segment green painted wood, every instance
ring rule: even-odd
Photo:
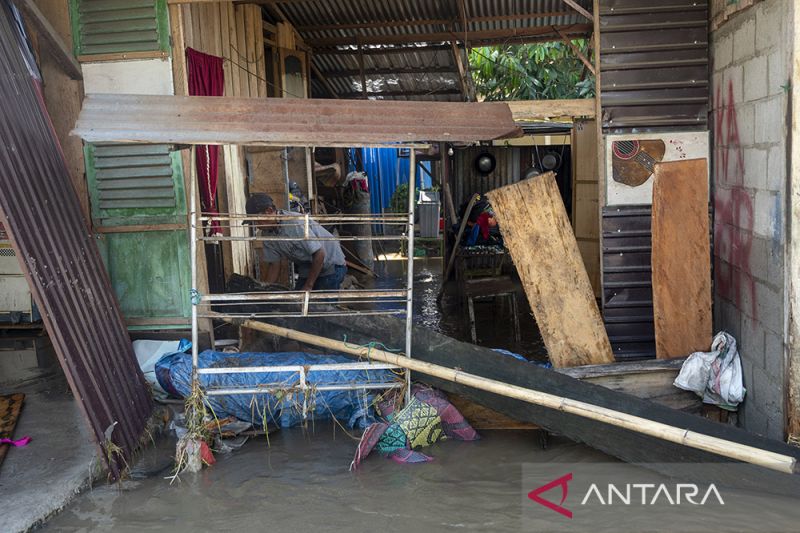
[[[74,51],[77,56],[112,53],[120,53],[144,51],[159,51],[168,52],[170,47],[169,38],[167,0],[70,0],[70,11]]]
[[[170,152],[169,145],[144,145],[140,144],[118,145],[98,145],[86,144],[85,149],[86,170],[90,193],[92,217],[96,225],[111,226],[157,224],[171,224],[185,222],[187,213],[181,160],[178,152]]]
[[[184,230],[172,231],[155,231],[132,233],[115,233],[103,235],[107,257],[107,267],[124,316],[130,318],[190,317],[190,303],[189,299],[190,285],[189,256],[187,234]]]
[[[184,224],[188,221],[180,152],[170,152],[170,145],[117,144],[111,145],[98,145],[86,144],[85,149],[86,174],[89,186],[92,219],[95,227],[146,226],[169,224]],[[189,244],[186,230],[165,230],[139,232],[99,233],[97,237],[103,260],[125,317],[141,319],[188,318],[191,310],[189,298],[190,272]],[[163,329],[163,324],[149,327]]]

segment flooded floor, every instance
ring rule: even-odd
[[[520,531],[524,493],[522,464],[548,461],[605,462],[612,459],[587,447],[564,440],[553,440],[547,449],[542,449],[537,431],[485,431],[478,442],[443,442],[424,450],[436,459],[428,464],[402,465],[377,455],[370,456],[356,472],[348,471],[357,442],[329,425],[317,424],[313,431],[299,428],[279,431],[271,437],[269,447],[264,438],[249,441],[242,449],[218,458],[217,464],[197,474],[186,474],[172,485],[160,475],[115,486],[99,486],[81,496],[76,502],[46,524],[45,531],[81,532],[110,531],[291,531],[408,532],[450,530],[467,531]]]
[[[414,258],[414,323],[466,342],[472,342],[467,309],[462,300],[457,283],[453,280],[448,283],[441,302],[437,300],[443,274],[443,266],[441,258]],[[547,352],[521,285],[517,279],[515,292],[521,336],[520,343],[515,340],[511,309],[505,299],[475,301],[475,313],[477,344],[485,347],[506,349],[534,360],[547,360]],[[403,287],[405,283],[405,261],[376,261],[375,270],[380,277],[370,285],[382,289]]]
[[[348,471],[358,441],[331,425],[317,423],[314,429],[283,429],[270,436],[269,446],[264,438],[251,439],[243,448],[226,455],[217,455],[217,464],[197,474],[186,474],[173,484],[164,479],[171,467],[170,446],[161,446],[161,457],[149,462],[160,466],[120,485],[100,486],[88,491],[43,527],[48,531],[167,531],[176,532],[204,530],[341,531],[421,531],[440,530],[515,531],[520,530],[523,493],[522,464],[546,461],[610,461],[610,457],[563,439],[554,441],[544,450],[539,431],[485,431],[478,442],[442,442],[423,451],[436,459],[431,464],[401,465],[375,454],[367,459],[357,472]],[[443,269],[441,259],[415,259],[414,308],[415,322],[461,340],[470,341],[469,323],[455,283],[449,286],[440,306],[437,299]],[[517,295],[523,341],[515,342],[509,310],[491,301],[475,305],[478,345],[511,350],[532,359],[546,358],[542,341],[520,288]],[[402,287],[405,282],[404,261],[386,261],[377,263],[378,279],[368,285],[378,288]]]

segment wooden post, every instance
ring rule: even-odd
[[[460,242],[464,232],[471,211],[480,196],[475,194],[470,200],[468,204],[460,225],[456,238],[453,249],[450,255],[439,292],[437,296],[437,301],[440,301],[444,292],[445,287],[453,267]]]
[[[360,76],[362,87],[362,95],[364,99],[368,99],[367,90],[367,86],[364,62],[363,46],[360,43],[358,46],[358,59]]]

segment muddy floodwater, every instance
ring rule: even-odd
[[[444,442],[421,451],[436,458],[431,464],[401,465],[375,454],[367,459],[355,473],[348,470],[358,441],[328,423],[317,423],[306,428],[283,429],[271,435],[268,446],[264,437],[254,438],[233,453],[217,455],[217,464],[197,474],[186,474],[171,485],[165,478],[171,468],[170,445],[163,445],[154,466],[119,485],[99,486],[84,494],[44,526],[45,531],[168,531],[172,532],[207,531],[349,531],[353,532],[466,530],[475,531],[516,531],[520,529],[523,492],[522,469],[523,463],[555,461],[610,461],[610,457],[564,439],[554,439],[544,450],[540,431],[483,431],[478,442]],[[436,302],[442,275],[441,260],[416,259],[414,282],[414,322],[461,340],[470,341],[468,321],[454,282],[449,286],[441,305]],[[509,309],[491,301],[475,305],[478,344],[515,351],[532,359],[545,357],[544,347],[522,292],[518,293],[522,340],[515,342]],[[378,288],[403,287],[406,277],[402,260],[377,263],[379,278],[366,284]]]
[[[537,431],[485,431],[477,442],[443,442],[424,450],[436,459],[427,464],[401,465],[378,455],[370,456],[356,472],[348,471],[356,442],[328,424],[317,424],[313,431],[295,428],[272,434],[269,447],[263,437],[251,440],[242,449],[219,457],[216,465],[197,474],[186,474],[172,485],[160,475],[116,485],[95,487],[50,521],[43,530],[73,532],[108,531],[122,532],[155,531],[185,532],[196,531],[285,531],[414,532],[447,530],[466,531],[519,531],[523,493],[522,464],[547,461],[612,461],[608,456],[565,440],[553,439],[547,449],[542,449]]]

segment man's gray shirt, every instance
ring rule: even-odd
[[[334,267],[338,265],[343,266],[347,263],[338,241],[332,240],[321,241],[309,240],[304,240],[304,219],[291,219],[281,221],[274,234],[280,237],[289,237],[295,240],[267,241],[263,242],[263,257],[266,262],[273,263],[284,257],[296,264],[300,276],[305,277],[309,272],[313,254],[324,248],[325,254],[323,266],[320,276],[326,276],[334,273]],[[316,221],[309,219],[309,235],[325,238],[334,237]],[[279,211],[279,215],[296,215],[297,213]],[[263,232],[265,236],[270,234]]]

